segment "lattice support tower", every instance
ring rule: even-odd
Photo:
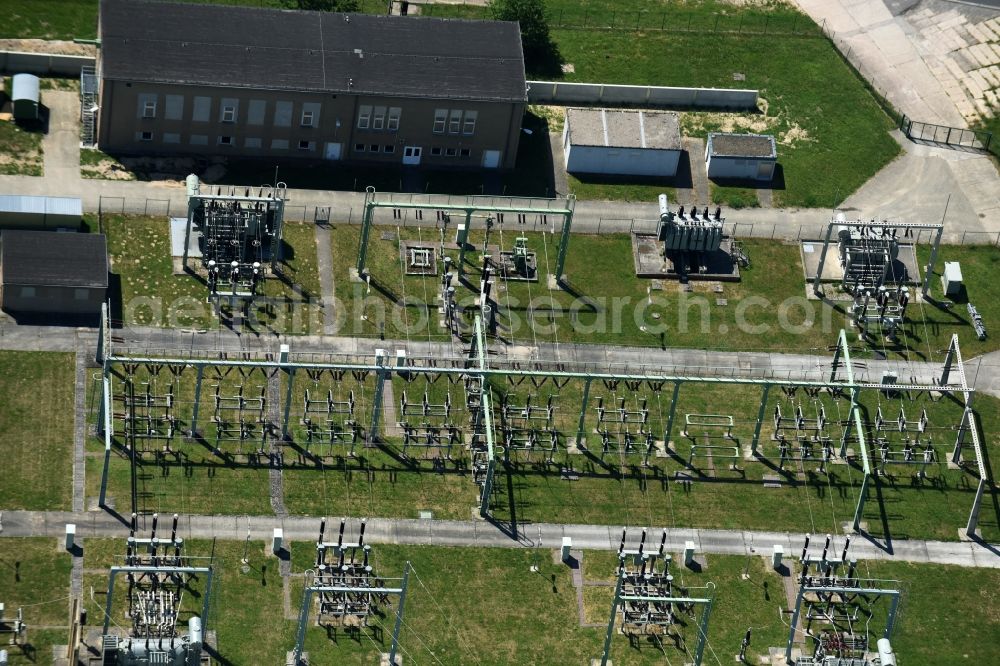
[[[337,541],[326,541],[326,517],[320,523],[314,568],[306,573],[306,585],[300,610],[296,642],[291,661],[297,666],[305,663],[303,659],[305,635],[315,601],[317,621],[320,625],[352,627],[362,630],[385,608],[391,604],[391,597],[398,597],[388,662],[391,666],[395,666],[411,566],[407,560],[401,579],[385,578],[376,573],[371,562],[371,546],[364,542],[366,521],[361,521],[357,542],[345,540],[346,520],[341,518]]]
[[[644,527],[637,549],[626,548],[627,527],[622,534],[618,552],[618,566],[614,599],[612,603],[600,665],[606,666],[610,659],[611,644],[616,624],[620,619],[622,634],[662,636],[677,630],[679,615],[683,614],[695,618],[698,606],[702,610],[697,620],[698,638],[692,657],[695,665],[700,666],[707,641],[708,626],[714,599],[714,583],[708,583],[703,589],[707,595],[700,597],[687,596],[692,588],[682,588],[674,582],[674,577],[670,572],[671,556],[665,553],[667,532],[663,530],[658,549],[646,544],[647,531]]]
[[[177,535],[178,515],[174,514],[169,537],[157,536],[158,514],[153,514],[149,538],[137,537],[138,518],[132,513],[124,563],[110,568],[102,635],[102,650],[104,663],[120,666],[137,666],[147,664],[161,664],[165,666],[193,666],[201,662],[212,590],[213,568],[210,561],[207,566],[196,566],[193,558],[186,553],[183,539]],[[192,581],[203,579],[201,615],[192,615],[188,621],[186,634],[178,629],[178,621],[183,611],[182,598]],[[119,575],[127,579],[126,610],[129,626],[124,628],[116,621],[112,631],[115,582]]]

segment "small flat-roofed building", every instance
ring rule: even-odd
[[[98,315],[106,298],[109,281],[109,268],[105,235],[94,234],[15,230],[4,230],[0,236],[0,303],[5,311],[16,313],[86,316]]]
[[[12,78],[11,98],[12,102],[14,119],[18,121],[37,121],[40,116],[40,81],[37,76],[30,74],[16,74]]]
[[[777,160],[776,145],[774,137],[770,135],[723,133],[709,133],[705,158],[708,177],[718,179],[772,181]]]
[[[0,228],[39,229],[79,229],[82,219],[82,204],[80,198],[64,197],[54,197],[23,195],[0,195]]]
[[[570,108],[566,112],[563,142],[566,168],[568,172],[619,175],[672,177],[676,174],[681,152],[681,138],[677,113],[661,111],[610,109]]]

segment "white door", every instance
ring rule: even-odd
[[[341,159],[342,144],[340,143],[328,142],[325,144],[324,159],[333,161]]]
[[[402,162],[405,165],[419,165],[421,160],[422,147],[406,146],[404,150]]]
[[[501,151],[495,150],[486,150],[484,152],[482,166],[485,168],[498,168],[500,161]]]

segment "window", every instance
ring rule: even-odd
[[[142,141],[153,141],[153,132],[149,131],[143,131],[138,133],[138,139]]]
[[[156,118],[158,95],[154,93],[137,93],[137,116],[142,119]]]
[[[448,113],[448,109],[436,109],[435,112],[433,130],[434,133],[444,133]]]
[[[271,142],[271,150],[287,150],[289,147],[289,141],[286,139],[273,139]]]
[[[250,149],[260,149],[262,146],[262,142],[260,138],[251,137],[245,139],[245,148]]]
[[[468,135],[474,135],[478,112],[476,111],[465,111],[464,117],[463,134]]]
[[[315,149],[315,141],[301,140],[298,143],[298,148],[301,150],[306,150],[311,151]]]
[[[316,127],[318,124],[320,109],[320,103],[303,103],[300,124],[303,127]]]
[[[386,107],[382,106],[376,106],[374,109],[374,117],[372,123],[372,129],[380,130],[384,128]]]
[[[226,123],[235,123],[237,120],[239,100],[234,98],[223,98],[220,103],[219,122]]]
[[[447,148],[446,151],[446,156],[449,157],[455,157],[457,154],[457,149],[455,148]]]
[[[359,152],[364,152],[365,150],[365,144],[363,143],[358,143],[354,144],[354,151]]]
[[[390,107],[388,110],[388,116],[386,128],[387,130],[394,131],[398,130],[401,113],[401,107]]]
[[[370,121],[372,110],[372,106],[368,105],[363,105],[359,107],[359,114],[357,126],[360,129],[368,129],[370,125]]]
[[[395,148],[395,144],[385,144],[383,147],[383,152],[389,154],[395,153],[394,152]]]
[[[293,107],[292,102],[286,101],[276,102],[275,108],[274,125],[280,127],[291,127]]]
[[[380,145],[376,144],[371,144],[369,147],[369,151],[374,153],[378,153],[380,150]]]
[[[27,286],[23,286],[20,290],[20,296],[23,298],[34,298],[36,295],[36,291],[35,287]]]
[[[247,114],[247,124],[252,125],[263,125],[266,111],[266,101],[262,100],[250,100],[248,105]]]
[[[441,147],[432,147],[431,150],[431,155],[434,156],[439,156],[443,153]]]
[[[206,96],[196,96],[194,99],[192,116],[192,120],[198,122],[208,122],[211,109],[211,98]]]
[[[223,135],[218,137],[218,145],[231,146],[233,145],[233,137],[229,135]]]
[[[464,158],[470,157],[471,155],[471,150],[468,148],[462,148],[460,151],[460,156]]]
[[[208,141],[208,136],[206,135],[193,134],[190,138],[190,145],[207,145]]]
[[[180,133],[164,133],[162,136],[162,141],[166,144],[180,144]]]
[[[177,95],[169,94],[165,96],[165,119],[170,120],[183,120],[183,111],[184,99],[183,95]]]
[[[448,132],[452,134],[459,134],[461,127],[462,110],[451,110],[450,112]]]
[[[89,300],[90,290],[86,289],[78,288],[74,290],[74,299],[80,301],[84,301]]]

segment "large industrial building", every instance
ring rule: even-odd
[[[99,234],[63,233],[44,231],[4,230],[0,236],[0,303],[5,311],[18,314],[65,316],[98,316],[106,299],[109,282],[109,266],[105,236]]]
[[[97,142],[102,150],[124,154],[199,154],[475,168],[513,168],[521,124],[527,97],[520,33],[517,23],[315,12],[134,0],[101,0],[99,28]]]

